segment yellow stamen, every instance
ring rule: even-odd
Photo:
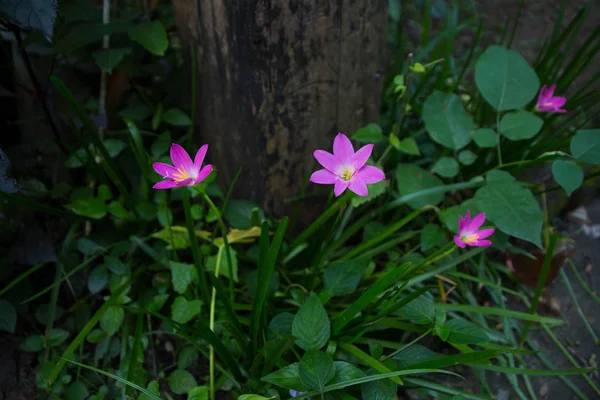
[[[470,235],[461,237],[461,240],[465,243],[471,243],[475,242],[479,239],[479,235],[477,234],[472,234]]]
[[[344,181],[350,181],[355,171],[354,165],[349,167],[341,171],[339,175]]]
[[[181,167],[177,169],[178,173],[172,175],[172,179],[176,181],[177,182],[181,182],[187,179],[189,179],[189,176],[186,170],[182,167]]]

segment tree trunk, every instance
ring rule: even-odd
[[[386,0],[174,0],[178,30],[184,44],[196,58],[198,90],[196,129],[198,142],[210,144],[209,158],[217,170],[219,182],[227,189],[237,171],[242,166],[242,174],[235,187],[234,196],[252,200],[279,216],[289,214],[291,206],[283,201],[298,195],[308,174],[317,168],[312,152],[319,148],[331,150],[333,138],[337,132],[351,133],[370,122],[377,122],[385,56]]]

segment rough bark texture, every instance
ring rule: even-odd
[[[385,55],[386,0],[174,0],[178,29],[184,44],[189,48],[195,47],[198,75],[197,132],[199,142],[210,144],[209,158],[217,168],[220,182],[227,188],[239,167],[243,168],[242,175],[236,186],[235,196],[253,200],[269,211],[279,215],[290,214],[284,200],[299,194],[303,181],[317,166],[312,154],[318,148],[331,149],[332,140],[337,132],[351,133],[367,123],[377,121]]]

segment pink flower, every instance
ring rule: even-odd
[[[561,108],[567,101],[566,97],[554,96],[554,92],[556,88],[556,83],[548,88],[545,84],[541,89],[537,100],[536,109],[541,112],[550,112],[563,113],[568,111]]]
[[[311,175],[310,181],[319,184],[334,184],[334,193],[336,197],[342,193],[348,188],[353,192],[360,196],[368,196],[367,184],[377,183],[385,178],[384,172],[380,169],[373,166],[365,165],[371,154],[374,146],[373,144],[366,145],[355,152],[351,142],[348,137],[341,133],[334,138],[333,150],[333,154],[323,150],[316,150],[313,155],[317,160],[325,169],[318,170]]]
[[[155,189],[167,189],[184,186],[191,186],[199,183],[205,179],[212,171],[213,167],[209,164],[202,167],[203,162],[208,148],[207,144],[203,145],[198,151],[193,162],[187,152],[179,144],[172,144],[170,151],[171,159],[173,166],[164,163],[156,162],[152,165],[155,171],[166,179],[157,183],[152,187]]]
[[[493,234],[495,230],[494,228],[479,230],[479,229],[485,220],[485,213],[479,214],[472,219],[470,217],[470,209],[464,218],[459,215],[459,234],[454,236],[454,240],[457,246],[464,249],[467,245],[472,246],[487,246],[491,245],[491,241],[487,240],[482,240]]]

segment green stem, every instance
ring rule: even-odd
[[[208,288],[206,279],[204,266],[202,263],[202,258],[195,233],[194,224],[191,212],[190,195],[187,187],[183,187],[183,202],[186,221],[190,244],[192,250],[193,260],[197,270],[200,284],[201,295],[206,305],[209,301]]]
[[[210,388],[211,400],[215,400],[215,393],[214,354],[214,348],[210,345],[209,354],[209,366],[210,384]],[[209,325],[209,329],[214,332],[215,305],[216,301],[216,290],[213,286],[210,307]],[[218,251],[215,269],[215,277],[218,278],[220,270],[221,261],[222,255],[222,251],[223,247],[220,247]],[[229,279],[232,279],[231,275]]]
[[[583,279],[577,270],[576,267],[573,262],[569,259],[567,261],[570,265],[576,278],[585,291],[597,302],[600,304],[600,297],[596,295]]]
[[[423,333],[415,339],[402,347],[396,350],[388,355],[383,357],[381,361],[385,361],[387,359],[391,358],[395,355],[413,345],[432,332],[431,328]]]
[[[497,145],[498,167],[500,167],[504,164],[502,162],[501,145],[501,139],[500,128],[499,126],[500,122],[499,111],[497,111],[496,116],[496,120],[497,136],[498,140]]]
[[[570,282],[566,274],[562,268],[560,271],[561,276],[565,283],[565,285],[574,304],[578,313],[583,321],[586,328],[589,332],[594,340],[597,346],[600,344],[599,340],[597,336],[593,330],[587,318],[579,305],[576,297]]]

